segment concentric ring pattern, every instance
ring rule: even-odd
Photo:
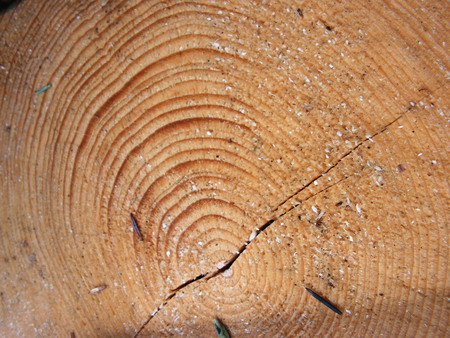
[[[1,83],[13,82],[18,88],[37,88],[43,83],[53,83],[50,89],[25,100],[7,86],[2,87],[2,111],[17,112],[4,118],[13,130],[7,163],[0,168],[10,179],[8,196],[19,190],[22,197],[8,198],[8,206],[22,206],[39,231],[11,234],[16,243],[28,236],[40,259],[44,257],[49,319],[61,334],[75,322],[74,332],[86,335],[212,335],[212,318],[221,317],[237,335],[358,334],[365,331],[384,335],[392,323],[398,336],[412,334],[406,323],[416,320],[414,328],[425,334],[449,331],[443,323],[445,283],[423,282],[432,275],[444,282],[449,275],[444,267],[449,248],[438,238],[448,238],[446,227],[433,227],[416,201],[423,197],[437,222],[445,222],[445,192],[431,172],[449,159],[439,141],[449,137],[443,131],[445,100],[440,99],[445,81],[443,61],[447,54],[436,31],[443,30],[435,11],[427,29],[417,28],[424,15],[416,13],[412,2],[366,4],[359,1],[314,3],[283,1],[168,1],[98,1],[64,4],[55,1],[44,7],[34,3],[35,21],[26,22],[26,7],[19,13],[26,32],[37,31],[38,40],[27,38],[4,58],[6,74]],[[305,287],[314,289],[344,310],[341,318],[305,294]],[[428,323],[411,307],[413,301],[432,309]],[[61,298],[69,310],[63,314],[51,309]],[[395,238],[412,241],[412,246],[399,245],[407,254],[394,246]],[[133,230],[129,214],[133,213],[143,239]],[[107,287],[99,294],[84,292],[104,283]],[[424,291],[431,301],[416,300],[418,290]],[[9,210],[9,222],[26,217]],[[16,41],[19,37],[4,32],[3,41]],[[401,318],[391,323],[385,313]],[[431,173],[425,179],[412,171]],[[23,318],[35,318],[30,308]],[[386,224],[375,208],[386,214]],[[19,185],[23,175],[28,186]],[[25,162],[28,169],[14,167]],[[446,178],[443,170],[434,175]],[[53,20],[38,21],[47,15]]]

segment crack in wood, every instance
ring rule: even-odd
[[[173,292],[175,294],[180,290],[184,288],[190,284],[205,277],[210,272],[205,273],[201,274],[196,277],[185,282],[174,289],[170,291]]]
[[[261,233],[267,228],[274,222],[276,221],[276,219],[272,219],[268,221],[265,224],[259,228],[256,229],[256,231],[255,235],[244,243],[238,251],[223,267],[208,275],[206,279],[208,280],[224,272],[230,268],[238,258],[246,249],[249,244]]]
[[[196,281],[200,280],[206,277],[206,281],[222,273],[230,268],[240,255],[244,252],[246,248],[255,238],[275,221],[275,219],[271,219],[262,226],[256,230],[254,237],[246,241],[236,254],[222,267],[211,273],[207,272],[199,275],[183,283],[174,289],[172,289],[170,294],[164,300],[142,325],[136,333],[134,337],[137,337],[140,333],[150,321],[167,303],[170,299],[174,297],[177,293],[179,291]]]
[[[176,293],[174,293],[170,294],[165,298],[164,302],[159,305],[156,310],[154,310],[152,314],[149,317],[141,326],[134,336],[134,338],[136,338],[142,331],[145,327],[150,321],[153,317],[157,315],[157,314],[168,302],[168,301],[176,295]]]
[[[389,126],[396,122],[407,113],[405,112],[397,117],[392,121],[382,127],[376,132],[370,136],[368,136],[363,140],[361,141],[355,146],[349,150],[331,166],[323,172],[315,177],[311,180],[305,185],[299,189],[293,194],[287,198],[282,202],[275,208],[274,213],[276,213],[282,206],[286,204],[311,185],[317,180],[327,174],[346,158],[368,141],[371,140],[380,134],[386,131]],[[289,212],[295,208],[299,205],[317,194],[317,193],[304,200],[295,204],[285,212],[275,218],[277,219],[282,216]],[[322,190],[323,191],[336,184],[335,183],[327,187]]]
[[[256,233],[250,237],[224,266],[216,270],[216,271],[203,273],[183,283],[174,289],[171,290],[171,292],[158,307],[141,326],[134,336],[136,338],[155,315],[167,304],[169,300],[176,296],[177,292],[188,286],[190,284],[205,278],[207,280],[213,278],[231,268],[234,263],[245,250],[249,244],[272,224],[279,219],[296,208],[304,202],[325,191],[345,180],[351,176],[346,176],[340,180],[324,188],[301,201],[295,203],[285,211],[274,217],[260,227],[255,229]],[[390,122],[383,126],[376,132],[370,136],[368,136],[348,151],[336,161],[336,163],[331,166],[319,175],[314,178],[282,202],[275,208],[274,213],[276,214],[279,209],[293,199],[312,184],[319,178],[324,176],[341,163],[346,158],[368,141],[370,141],[387,130],[394,123],[407,114],[408,110]]]

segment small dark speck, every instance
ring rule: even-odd
[[[5,128],[7,132],[10,132],[11,130],[11,126],[9,125],[7,125],[6,128]]]
[[[320,218],[316,220],[315,225],[318,227],[322,226],[323,223],[322,218],[321,216]]]
[[[329,25],[326,25],[325,28],[329,31],[333,30],[332,29]]]
[[[336,206],[340,206],[344,203],[341,201],[339,202],[338,202],[334,205]]]
[[[232,143],[234,141],[231,139],[232,138],[228,139],[228,143]]]
[[[379,296],[384,296],[384,294],[383,293],[379,293]]]
[[[37,262],[36,255],[35,253],[31,253],[33,254],[29,255],[29,259],[30,263],[35,263]]]
[[[299,8],[297,8],[297,12],[301,18],[302,16],[303,18],[303,13],[301,9]]]
[[[400,172],[404,172],[405,170],[403,166],[401,165],[403,164],[399,164],[397,167],[398,171]]]

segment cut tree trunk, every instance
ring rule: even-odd
[[[57,1],[22,1],[0,14],[0,131],[1,336],[160,336],[164,335],[215,336],[213,320],[219,317],[233,337],[250,336],[449,336],[449,164],[449,26],[447,1],[288,1]],[[326,299],[343,313],[335,313],[306,291],[306,287]],[[142,239],[134,229],[129,215],[133,213]]]

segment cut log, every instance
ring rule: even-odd
[[[1,336],[175,336],[214,337],[217,318],[232,336],[418,336],[449,337],[449,169],[448,14],[450,9],[446,1],[250,1],[23,1],[0,13],[0,132]]]

